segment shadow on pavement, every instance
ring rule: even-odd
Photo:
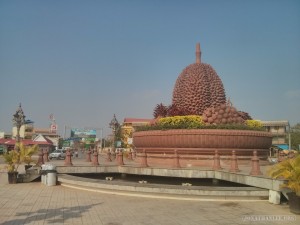
[[[94,204],[83,206],[65,207],[61,208],[45,209],[40,209],[34,212],[30,212],[18,213],[15,215],[22,217],[26,216],[26,218],[15,219],[4,222],[2,225],[21,224],[29,224],[33,223],[37,221],[44,221],[48,223],[53,223],[57,224],[58,223],[62,224],[68,222],[69,219],[80,218],[84,212],[86,212],[92,208],[93,207],[97,205],[104,204],[102,203],[96,203],[98,204]]]

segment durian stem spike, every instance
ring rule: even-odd
[[[196,63],[201,63],[201,56],[200,43],[197,43],[196,46]]]

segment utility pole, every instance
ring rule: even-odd
[[[64,128],[64,134],[63,138],[66,139],[66,130],[67,128],[72,129],[72,127],[65,125]]]

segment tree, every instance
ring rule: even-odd
[[[299,148],[300,142],[300,123],[295,124],[297,125],[291,127],[290,133],[291,139],[291,148],[297,150],[295,149],[300,150]]]
[[[188,113],[184,110],[180,109],[175,105],[173,104],[169,106],[167,112],[167,116],[181,116],[188,115]]]
[[[59,138],[58,143],[58,149],[62,149],[64,140],[62,139],[64,138]]]
[[[122,137],[121,126],[119,124],[116,126],[115,135],[115,141],[114,139],[115,143],[112,143],[116,145],[116,143],[119,141],[121,141],[121,147],[124,147],[124,142],[123,144]],[[116,147],[118,146],[114,146]]]
[[[159,104],[157,104],[154,110],[153,114],[154,118],[162,117],[166,117],[168,113],[168,107],[164,105],[161,103]]]
[[[35,161],[31,159],[31,156],[39,150],[39,149],[38,145],[28,146],[26,146],[22,143],[18,143],[16,144],[18,147],[19,151],[15,150],[15,149],[8,152],[3,155],[4,159],[4,160],[7,164],[7,168],[8,172],[17,172],[18,170],[19,165],[24,162],[25,163],[29,165],[32,161],[33,162]]]
[[[24,162],[29,165],[32,162],[34,162],[31,157],[34,153],[38,152],[39,148],[39,146],[37,145],[30,146],[26,146],[22,143],[21,143],[19,144],[18,144],[20,151],[20,162]]]

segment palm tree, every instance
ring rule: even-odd
[[[18,144],[18,148],[20,149],[20,162],[23,162],[29,165],[32,162],[34,162],[31,157],[31,156],[39,150],[39,146],[37,145],[29,146],[25,146],[22,142]]]
[[[276,179],[280,178],[288,180],[286,184],[282,185],[283,189],[285,187],[296,193],[296,195],[300,196],[300,155],[298,155],[294,158],[285,160],[279,163],[274,165],[268,172],[268,173],[271,177]]]
[[[7,164],[6,169],[7,167],[7,172],[10,173],[16,172],[18,168],[18,166],[20,162],[20,153],[16,150],[14,149],[8,152],[3,155],[4,160]]]

